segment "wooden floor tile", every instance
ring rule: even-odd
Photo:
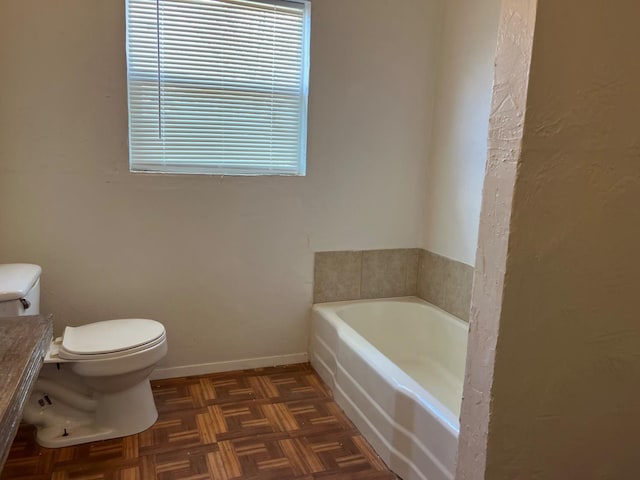
[[[140,434],[118,439],[58,449],[46,449],[38,446],[34,440],[35,428],[21,425],[0,480],[314,480],[392,480],[397,478],[383,463],[333,400],[327,387],[308,364],[296,365],[164,380],[151,382],[160,417],[153,426]]]

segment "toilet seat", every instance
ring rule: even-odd
[[[88,360],[99,360],[126,357],[131,354],[142,352],[151,349],[156,346],[166,342],[166,336],[164,333],[161,337],[151,342],[129,349],[97,354],[76,354],[66,351],[61,345],[56,354],[57,357],[63,360],[79,361]]]
[[[58,353],[58,358],[70,360],[93,360],[119,357],[146,350],[166,341],[166,333],[163,325],[157,321],[145,319],[120,319],[97,322],[77,327],[66,327]]]

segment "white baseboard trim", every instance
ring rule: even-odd
[[[159,368],[153,371],[150,378],[154,380],[208,374],[222,372],[275,366],[282,365],[286,365],[307,362],[309,357],[306,351],[301,353],[290,354],[275,356],[263,357],[198,364],[173,367]]]

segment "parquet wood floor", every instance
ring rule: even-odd
[[[157,381],[151,382],[160,417],[155,425],[140,434],[118,439],[58,449],[46,449],[35,444],[33,427],[21,425],[0,480],[261,480],[393,480],[397,478],[383,463],[333,400],[330,392],[308,363],[296,365]]]

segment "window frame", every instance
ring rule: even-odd
[[[300,96],[299,125],[300,130],[297,163],[295,171],[273,171],[272,169],[258,166],[250,166],[241,168],[225,166],[223,162],[216,162],[214,158],[210,162],[168,161],[160,159],[156,162],[135,162],[133,151],[132,128],[132,85],[137,82],[139,84],[146,82],[157,86],[159,91],[164,82],[160,81],[161,69],[157,68],[158,75],[146,74],[141,71],[134,73],[129,59],[130,53],[130,39],[129,0],[126,0],[126,49],[128,116],[128,141],[129,169],[130,173],[173,174],[227,176],[305,176],[307,163],[308,111],[310,62],[311,18],[311,0],[248,0],[248,2],[279,6],[289,6],[293,4],[303,5],[302,42],[302,62],[300,74],[300,83],[302,88]],[[169,83],[178,84],[184,82],[186,87],[190,85],[189,80],[184,77],[177,77],[173,74]],[[160,103],[157,110],[159,120],[163,113]],[[157,9],[162,0],[155,0]],[[158,44],[158,53],[161,45]],[[221,0],[210,0],[214,2]]]

